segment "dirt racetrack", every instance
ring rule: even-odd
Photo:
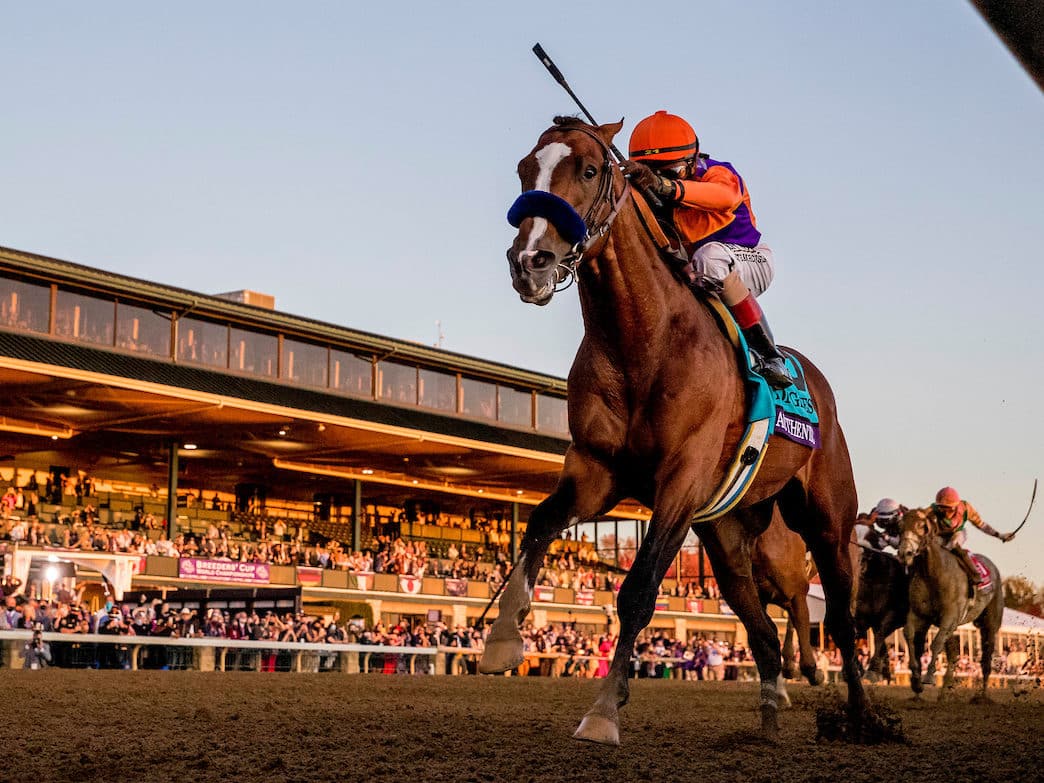
[[[781,715],[782,733],[777,746],[756,739],[755,684],[636,680],[622,719],[622,746],[613,749],[574,741],[569,736],[594,697],[597,681],[569,679],[106,671],[53,669],[41,672],[0,670],[2,706],[0,781],[266,781],[439,781],[599,781],[713,781],[915,781],[919,783],[979,781],[1031,781],[1044,779],[1044,693],[1040,688],[1017,696],[1011,691],[993,691],[994,704],[971,705],[967,689],[942,704],[932,689],[923,703],[911,702],[909,690],[874,688],[873,698],[901,714],[909,745],[853,746],[814,741],[816,707],[835,704],[839,691],[796,686],[791,689],[795,707]]]

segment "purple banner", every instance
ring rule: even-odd
[[[774,434],[780,435],[802,445],[815,449],[821,446],[819,424],[814,424],[801,417],[790,414],[781,409],[777,409],[775,423]]]
[[[206,581],[258,584],[269,584],[270,580],[269,564],[187,558],[180,558],[179,563],[179,578]]]

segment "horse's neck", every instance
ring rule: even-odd
[[[621,361],[631,361],[648,368],[650,359],[662,354],[668,331],[678,327],[673,317],[682,311],[691,314],[693,327],[696,332],[718,335],[712,316],[705,308],[696,306],[691,293],[675,279],[632,207],[622,210],[600,254],[586,263],[583,272],[580,296],[587,336],[600,342]]]
[[[944,547],[932,536],[926,543],[921,561],[921,574],[932,594],[938,598],[942,595],[942,587],[947,571],[953,568],[961,569],[957,562],[949,563],[952,559]]]

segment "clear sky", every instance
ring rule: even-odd
[[[433,345],[441,328],[447,349],[565,376],[582,331],[576,294],[571,290],[541,309],[521,303],[511,289],[504,253],[513,235],[503,216],[519,188],[514,168],[555,114],[576,111],[529,50],[539,40],[598,119],[626,119],[621,148],[636,121],[662,107],[689,118],[708,153],[734,163],[749,184],[759,224],[777,256],[777,278],[762,300],[778,338],[812,356],[833,382],[854,462],[862,510],[888,494],[909,505],[929,503],[938,487],[952,483],[1000,530],[1011,530],[1024,515],[1034,477],[1044,478],[1044,323],[1041,230],[1044,219],[1044,97],[968,2],[685,3],[558,2],[492,3],[14,3],[0,4],[3,119],[0,123],[0,244],[212,294],[244,287],[274,294],[280,310]],[[1044,582],[1044,508],[1038,508],[1019,538],[1005,546],[972,530],[972,547],[995,557],[1002,571]]]

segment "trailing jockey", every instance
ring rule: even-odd
[[[691,282],[718,295],[734,316],[755,358],[755,370],[775,388],[785,388],[793,382],[756,298],[767,289],[774,276],[773,255],[757,228],[746,185],[732,164],[710,159],[699,154],[699,140],[691,125],[682,118],[660,110],[637,124],[630,138],[629,159],[621,165],[633,184],[661,198],[691,260],[685,270]]]
[[[887,546],[898,551],[903,515],[907,509],[892,498],[882,498],[871,512],[866,520],[870,527],[864,539],[869,546],[878,551],[884,552]]]
[[[943,547],[954,553],[968,576],[971,590],[980,582],[980,575],[968,551],[964,547],[967,535],[965,527],[969,522],[987,534],[1005,542],[1013,539],[1014,533],[1001,534],[984,521],[970,503],[961,499],[957,490],[951,487],[945,487],[937,493],[935,501],[929,509],[930,515],[937,525]]]

